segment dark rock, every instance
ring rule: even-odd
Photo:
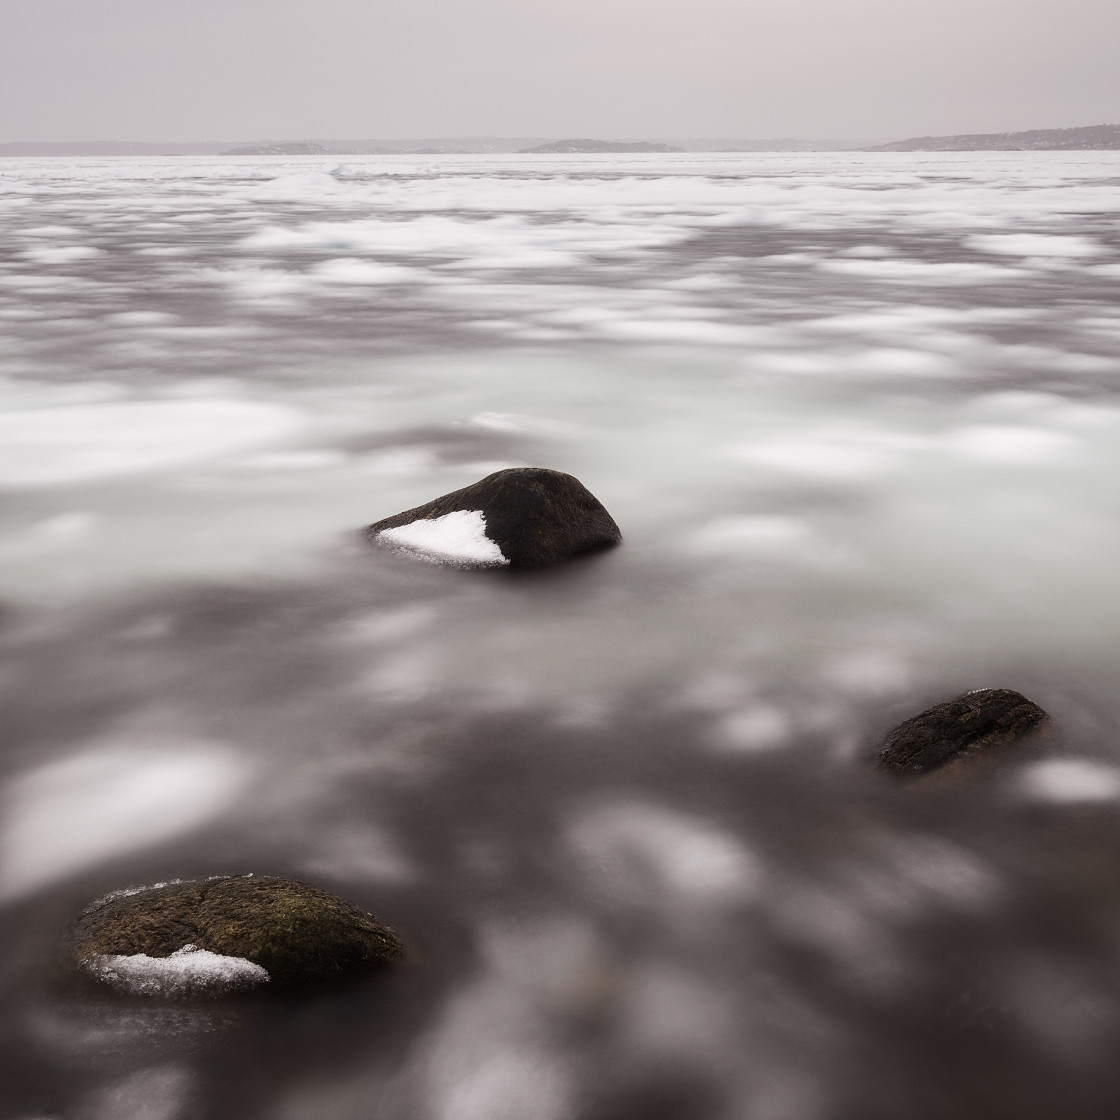
[[[356,907],[314,887],[282,878],[243,876],[167,884],[108,896],[92,905],[71,928],[71,954],[75,963],[94,975],[130,990],[154,994],[177,994],[252,986],[266,979],[281,984],[326,978],[348,972],[387,964],[404,956],[404,946],[393,932]],[[174,975],[177,965],[159,963],[175,954],[176,962],[210,964],[210,974],[195,966],[201,981]],[[215,961],[204,954],[216,954],[233,960]],[[266,978],[252,965],[267,970]]]
[[[983,752],[1020,741],[1030,733],[1040,729],[1049,721],[1043,710],[1016,691],[1005,689],[981,689],[963,695],[954,700],[940,704],[904,722],[886,736],[878,758],[879,768],[896,774],[913,776],[960,767]]]
[[[603,506],[574,476],[543,468],[510,468],[494,473],[476,483],[369,526],[367,536],[374,542],[419,553],[429,560],[467,567],[541,568],[616,545],[621,541],[620,529]],[[457,549],[456,541],[473,531],[477,538],[473,545],[469,539]],[[438,526],[423,524],[446,518]]]

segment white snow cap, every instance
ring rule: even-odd
[[[84,966],[95,978],[131,994],[161,996],[216,995],[253,988],[269,980],[269,973],[261,966],[242,957],[220,955],[188,944],[165,958],[153,957],[142,953],[130,955],[92,955],[83,961]]]
[[[506,565],[510,562],[503,554],[499,546],[486,535],[486,521],[482,510],[469,511],[455,511],[436,518],[421,519],[403,526],[381,530],[377,535],[388,544],[405,549],[430,562],[470,567],[485,567]]]

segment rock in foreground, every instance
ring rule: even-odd
[[[937,705],[904,722],[888,734],[879,755],[879,768],[904,776],[915,776],[964,765],[983,752],[1014,742],[1042,726],[1049,718],[1044,711],[1017,691],[1005,689],[982,689],[967,693],[952,701]]]
[[[108,896],[92,905],[73,926],[71,949],[76,964],[95,978],[132,993],[163,996],[212,995],[254,987],[269,981],[289,983],[325,978],[351,971],[387,964],[404,956],[404,946],[394,934],[361,910],[319,889],[281,878],[246,876],[167,884]]]
[[[411,552],[431,562],[470,568],[506,566],[517,569],[540,568],[617,545],[621,540],[620,529],[603,506],[574,476],[543,468],[512,468],[499,471],[473,484],[371,525],[367,530],[368,538],[379,544]]]

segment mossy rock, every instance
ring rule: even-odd
[[[1047,713],[1020,693],[1007,689],[980,689],[935,706],[902,723],[886,736],[878,757],[879,769],[902,776],[920,776],[936,771],[942,775],[972,766],[977,760],[1001,753],[1003,749],[1045,729],[1050,722]]]
[[[401,547],[435,561],[461,567],[508,567],[512,569],[538,569],[612,547],[622,542],[619,527],[597,498],[574,476],[552,469],[523,467],[500,470],[475,483],[404,512],[380,520],[366,529],[367,538],[378,544]],[[467,515],[477,517],[478,539],[457,556],[453,542],[442,551],[433,532],[432,522],[456,523],[461,528]],[[408,531],[416,537],[415,545],[408,545]]]
[[[92,905],[71,928],[71,952],[76,964],[87,967],[92,959],[143,954],[150,958],[167,958],[189,946],[225,957],[240,958],[264,968],[273,982],[288,984],[320,979],[388,964],[404,956],[404,946],[394,933],[362,910],[324,891],[292,880],[252,875],[176,883],[112,895]]]

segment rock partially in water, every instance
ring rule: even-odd
[[[544,468],[509,468],[495,473],[471,485],[404,512],[378,521],[366,530],[370,541],[407,551],[432,562],[461,567],[541,568],[617,545],[622,539],[618,526],[600,502],[574,476]]]
[[[1049,719],[1046,712],[1018,692],[1007,689],[980,689],[935,706],[904,722],[886,736],[878,758],[879,769],[904,776],[919,776],[935,771],[942,773],[969,765],[978,757],[1021,740],[1029,734],[1042,729]]]
[[[358,908],[316,888],[284,878],[248,876],[173,883],[113,894],[93,904],[77,921],[71,931],[71,953],[76,964],[93,977],[130,993],[164,996],[213,995],[254,987],[269,981],[285,984],[316,980],[391,963],[404,955],[404,946],[395,934]]]

